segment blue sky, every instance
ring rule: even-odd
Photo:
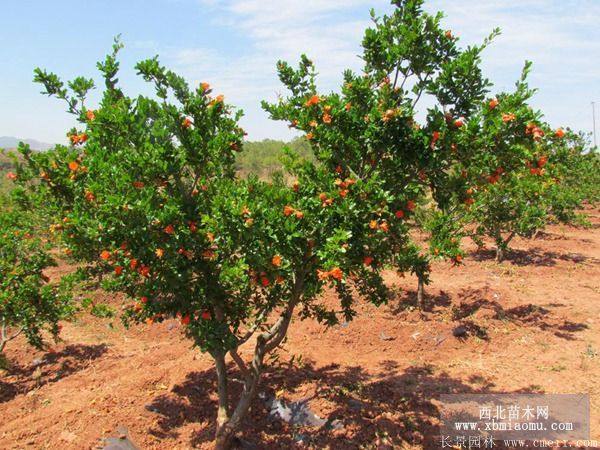
[[[95,63],[109,50],[113,36],[121,33],[126,46],[122,54],[121,82],[131,94],[150,91],[132,70],[136,61],[159,54],[162,62],[182,74],[192,83],[206,81],[246,113],[243,123],[251,140],[292,137],[285,125],[270,121],[260,108],[260,99],[273,100],[281,89],[275,75],[275,62],[279,59],[296,61],[300,53],[306,52],[315,62],[320,74],[319,81],[322,90],[336,89],[344,68],[360,68],[359,45],[364,28],[369,24],[368,10],[372,7],[379,12],[390,11],[389,2],[384,0],[58,0],[49,1],[14,0],[4,2],[0,19],[0,57],[4,64],[0,76],[0,134],[62,143],[72,120],[58,101],[41,96],[39,87],[31,83],[33,69],[38,66],[54,71],[66,79],[79,75],[96,76]],[[568,126],[590,132],[592,128],[590,101],[600,102],[600,0],[431,0],[426,3],[427,10],[445,10],[447,27],[460,37],[463,45],[478,43],[493,27],[500,26],[504,32],[486,52],[484,70],[500,90],[511,88],[526,58],[535,62],[530,84],[540,89],[533,103],[544,111],[549,122],[556,126]]]

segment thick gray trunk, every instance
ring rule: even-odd
[[[257,393],[258,386],[263,369],[264,356],[279,346],[285,337],[296,305],[300,300],[303,289],[303,278],[297,278],[292,298],[275,324],[268,331],[258,335],[252,362],[247,368],[240,358],[235,348],[231,355],[244,375],[244,387],[239,400],[234,410],[230,412],[227,396],[227,373],[224,358],[215,358],[217,369],[217,375],[219,379],[219,408],[215,438],[215,450],[230,450],[235,442],[235,436],[238,431],[243,420],[249,411],[251,404]]]

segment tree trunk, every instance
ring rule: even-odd
[[[497,247],[496,252],[496,262],[500,263],[504,260],[505,254],[508,250],[509,245],[513,238],[515,237],[516,233],[512,232],[505,240],[500,235],[496,240]]]
[[[418,277],[417,298],[417,302],[418,306],[422,309],[425,309],[427,305],[426,306],[424,287],[424,283],[423,279],[421,275],[417,275]]]
[[[236,441],[236,434],[250,407],[252,401],[256,395],[263,368],[264,356],[278,347],[286,336],[293,312],[302,295],[304,281],[301,277],[295,283],[294,293],[289,303],[275,324],[267,331],[262,333],[257,336],[253,359],[249,367],[241,366],[240,370],[245,374],[243,391],[233,411],[230,410],[227,395],[227,373],[224,355],[214,355],[218,379],[219,406],[215,439],[215,450],[230,450]],[[234,356],[234,361],[239,365],[244,363]],[[237,348],[232,351],[237,353]]]
[[[496,251],[496,257],[495,259],[497,263],[501,263],[503,261],[504,257],[504,251],[501,246],[497,246]]]
[[[235,436],[240,426],[250,407],[251,403],[255,396],[262,371],[262,366],[265,353],[265,343],[263,337],[258,336],[255,352],[250,371],[245,378],[243,390],[235,409],[230,416],[228,407],[224,410],[221,409],[221,392],[219,392],[219,411],[215,439],[215,450],[230,450],[235,442]],[[220,373],[226,377],[226,371],[220,371],[218,368],[216,373]]]
[[[7,342],[9,340],[7,336],[7,329],[4,318],[3,318],[0,323],[0,355],[2,355]]]
[[[215,438],[216,444],[216,448],[222,449],[226,449],[230,448],[231,443],[230,441],[233,436],[231,433],[227,433],[226,426],[229,420],[229,409],[228,386],[227,371],[224,354],[216,354],[212,356],[214,357],[217,376],[218,390],[218,407],[216,433]]]

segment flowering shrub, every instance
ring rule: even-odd
[[[23,334],[29,343],[38,348],[44,347],[44,331],[57,339],[60,331],[59,321],[68,317],[73,311],[69,297],[59,284],[51,283],[44,270],[56,264],[53,259],[44,249],[44,245],[38,235],[38,231],[32,224],[36,223],[31,216],[5,203],[0,216],[0,358],[3,358],[3,352],[8,342]]]
[[[156,98],[126,96],[117,82],[119,41],[111,54],[99,66],[106,87],[99,107],[92,109],[84,105],[87,93],[95,83],[79,77],[65,86],[56,75],[36,69],[36,81],[43,85],[46,93],[66,101],[70,112],[77,116],[81,126],[69,132],[71,144],[43,153],[22,152],[27,164],[19,166],[19,178],[40,206],[55,213],[54,231],[61,232],[69,254],[103,275],[105,288],[126,293],[133,300],[125,315],[128,321],[142,321],[150,324],[177,317],[195,346],[213,356],[218,378],[219,407],[216,434],[216,448],[228,448],[256,393],[265,357],[284,340],[294,309],[304,318],[311,317],[330,325],[338,321],[340,314],[348,320],[354,316],[353,299],[356,293],[378,304],[387,300],[387,292],[380,275],[391,229],[402,225],[388,205],[394,204],[378,177],[368,171],[357,174],[346,165],[338,167],[333,156],[320,156],[318,164],[289,155],[287,165],[296,182],[290,187],[278,178],[271,183],[235,177],[234,155],[241,150],[244,133],[236,121],[242,114],[226,103],[222,95],[215,96],[206,82],[193,89],[180,77],[160,65],[156,58],[141,62],[136,67],[140,75],[155,86]],[[234,360],[245,382],[240,399],[229,399],[226,356]],[[340,306],[330,310],[318,302],[318,296],[327,285],[340,297]],[[255,346],[252,361],[244,361],[238,349],[246,343]],[[304,100],[307,109],[317,106],[321,100],[311,96]]]
[[[557,164],[564,145],[565,131],[561,130],[551,130],[541,119],[541,113],[531,108],[528,103],[534,91],[530,89],[526,81],[531,64],[527,63],[514,92],[501,94],[480,104],[480,108],[470,117],[457,139],[457,162],[453,170],[463,178],[463,190],[461,194],[468,214],[464,216],[476,224],[475,240],[483,246],[482,236],[492,237],[496,245],[498,262],[502,260],[509,245],[514,236],[529,237],[546,225],[550,219],[553,209],[562,208],[562,215],[578,205],[577,201],[567,202],[558,198],[559,192],[555,188],[564,174],[564,164]],[[556,200],[552,208],[552,196]]]
[[[490,83],[483,77],[479,68],[481,53],[495,35],[497,30],[480,46],[460,49],[452,32],[441,28],[441,13],[433,16],[423,12],[421,0],[396,0],[393,14],[379,18],[372,13],[374,26],[366,30],[363,42],[364,67],[360,75],[346,70],[341,92],[325,95],[317,91],[313,63],[303,55],[297,70],[281,60],[278,64],[279,76],[290,95],[273,104],[262,103],[273,119],[287,121],[290,127],[302,131],[312,146],[317,159],[344,176],[350,174],[359,180],[377,176],[384,185],[388,198],[374,217],[366,218],[374,231],[384,232],[389,245],[389,258],[378,263],[392,262],[401,271],[412,270],[419,278],[418,298],[423,302],[423,284],[429,281],[430,262],[432,258],[450,258],[456,263],[462,259],[460,248],[460,227],[456,227],[457,209],[452,207],[451,200],[459,186],[447,174],[455,159],[453,137],[466,123],[466,118],[485,96]],[[429,253],[419,248],[409,235],[410,227],[418,203],[423,201],[430,192],[434,201],[425,206],[435,209],[424,227],[429,234]],[[424,124],[420,125],[415,118],[416,110],[425,95],[433,101]]]

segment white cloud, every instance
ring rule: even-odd
[[[428,3],[428,9],[445,9],[446,21],[467,44],[478,43],[493,27],[500,26],[502,33],[484,55],[484,67],[489,77],[495,82],[498,89],[511,89],[526,59],[534,63],[530,81],[532,86],[540,89],[532,103],[542,110],[550,122],[556,126],[565,125],[591,132],[591,100],[600,100],[600,44],[600,28],[598,24],[600,17],[600,2],[593,0],[463,0],[459,2],[449,2],[441,0],[433,0]]]
[[[259,105],[261,99],[273,100],[282,87],[276,78],[275,63],[279,58],[295,63],[301,53],[307,53],[315,62],[319,75],[319,85],[322,90],[336,89],[345,68],[359,69],[361,63],[358,57],[363,30],[370,24],[368,12],[372,6],[379,13],[391,10],[387,0],[196,0],[212,14],[215,23],[249,39],[242,55],[234,57],[203,48],[190,48],[167,52],[177,69],[194,81],[208,81],[234,103],[240,105],[248,113],[243,122],[253,140],[271,137],[285,138],[290,136],[286,126],[269,121]],[[531,79],[532,85],[541,88],[533,103],[544,110],[551,122],[589,130],[589,101],[600,100],[600,67],[597,62],[600,58],[599,33],[597,23],[600,16],[600,2],[595,0],[467,0],[454,1],[432,0],[425,3],[428,11],[445,10],[445,23],[460,36],[464,45],[479,43],[496,26],[502,27],[502,34],[484,54],[484,68],[498,89],[511,89],[526,59],[534,61],[534,69]]]
[[[276,76],[275,64],[280,58],[295,63],[303,52],[314,61],[319,73],[319,84],[322,89],[331,90],[339,84],[343,70],[349,67],[360,68],[360,44],[364,30],[370,23],[368,11],[373,5],[386,10],[388,2],[383,0],[220,0],[198,0],[202,7],[209,9],[215,23],[243,35],[249,41],[241,56],[222,55],[206,49],[191,48],[168,52],[171,61],[179,71],[195,82],[206,80],[247,113],[243,123],[253,140],[271,137],[287,138],[291,136],[287,126],[270,121],[260,107],[260,100],[274,100],[282,87]]]

